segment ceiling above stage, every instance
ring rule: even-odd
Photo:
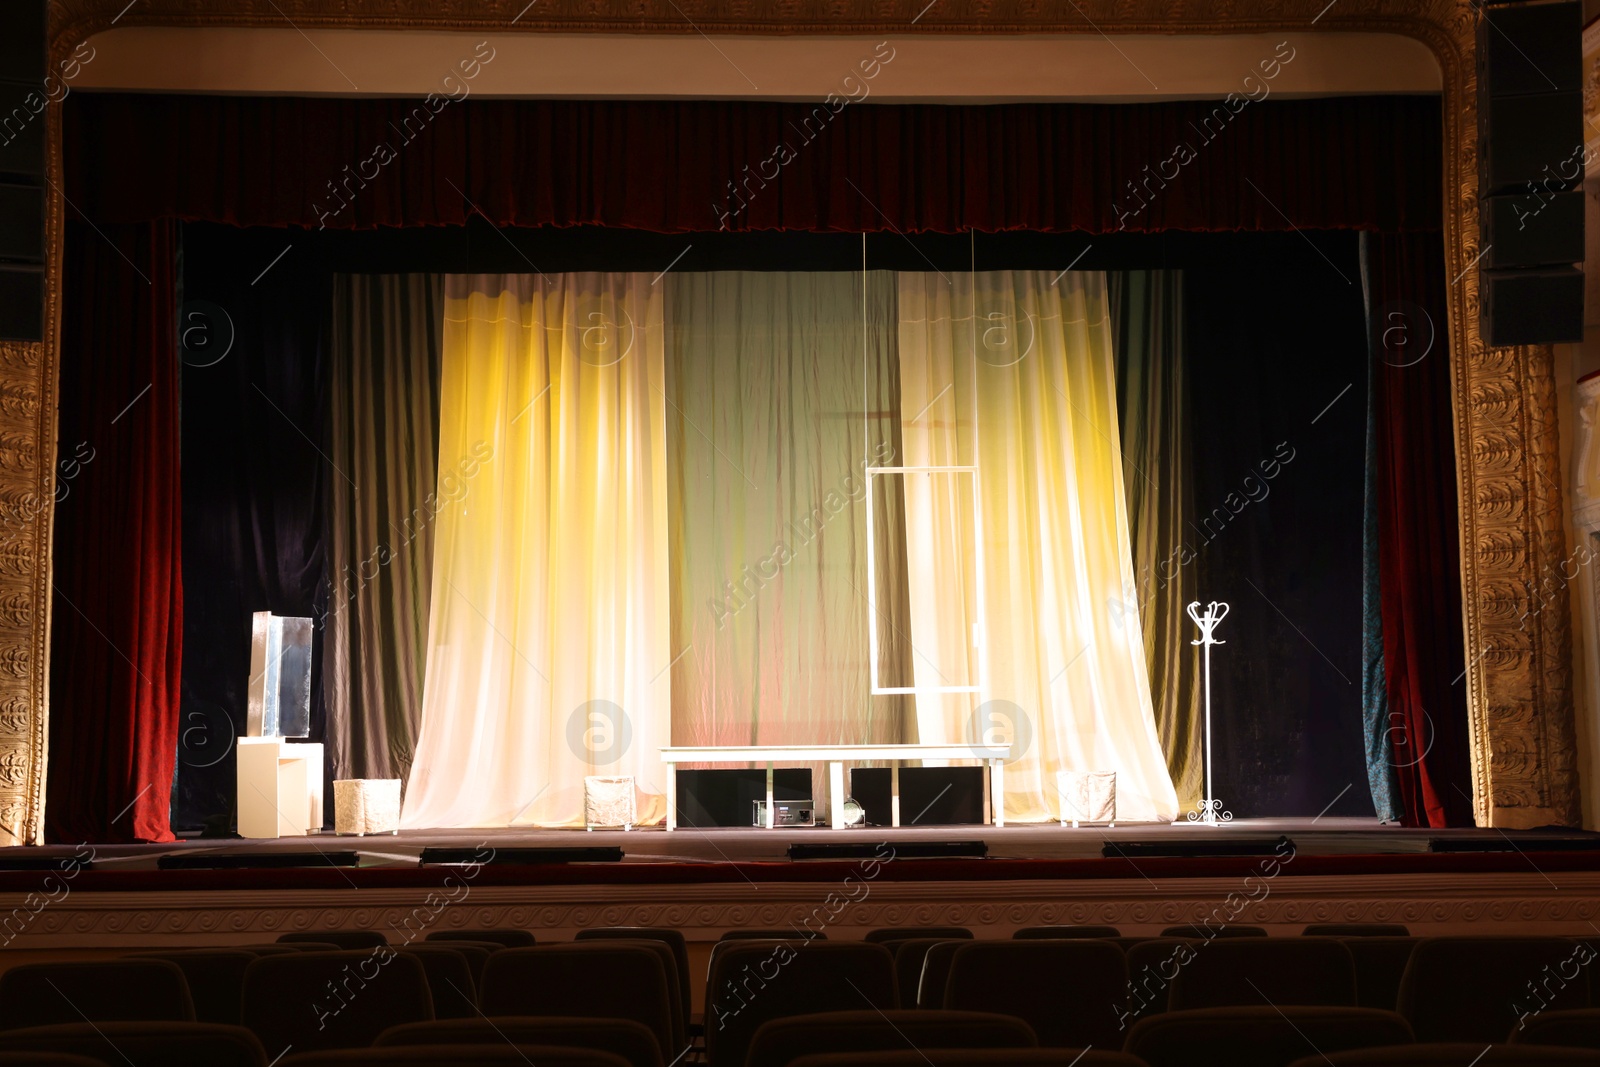
[[[1441,89],[1441,69],[1424,43],[1394,34],[1322,32],[1192,36],[1117,35],[928,36],[849,37],[575,34],[294,29],[278,28],[129,26],[98,33],[88,43],[95,51],[72,84],[78,90],[311,95],[415,95],[463,92],[442,83],[465,62],[493,54],[467,85],[471,95],[490,97],[821,100],[829,93],[881,102],[1114,101],[1221,97],[1230,92],[1281,97],[1384,93],[1435,93]]]

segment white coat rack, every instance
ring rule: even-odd
[[[1202,611],[1200,602],[1196,601],[1187,605],[1187,614],[1200,629],[1201,637],[1190,644],[1203,646],[1204,725],[1204,797],[1198,810],[1189,812],[1187,817],[1190,822],[1212,825],[1233,820],[1232,813],[1223,809],[1221,801],[1215,797],[1212,769],[1211,688],[1210,649],[1212,645],[1226,643],[1215,638],[1214,631],[1230,610],[1227,603],[1212,601]]]

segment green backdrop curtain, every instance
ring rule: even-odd
[[[1195,810],[1203,793],[1202,726],[1199,701],[1200,649],[1192,644],[1196,629],[1186,615],[1186,605],[1197,596],[1188,526],[1194,515],[1192,467],[1182,344],[1183,304],[1182,271],[1128,271],[1108,274],[1114,329],[1123,471],[1138,603],[1158,734],[1181,810]]]
[[[330,576],[324,674],[329,764],[337,778],[405,778],[409,771],[420,718],[436,515],[440,505],[435,493],[443,296],[443,275],[336,275],[333,280],[332,368],[330,386],[328,567]]]
[[[870,694],[865,467],[895,464],[898,453],[899,387],[894,358],[895,276],[888,272],[676,273],[667,277],[666,338],[673,738],[677,745],[771,745],[805,743],[890,743],[916,741],[909,698]],[[877,537],[879,632],[891,638],[879,652],[882,670],[898,673],[907,614],[898,484],[879,476],[872,480]]]

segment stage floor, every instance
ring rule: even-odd
[[[1479,848],[1491,852],[1544,851],[1530,846],[1533,841],[1561,852],[1593,847],[1600,861],[1600,834],[1569,830],[1504,831],[1496,829],[1409,829],[1359,818],[1239,819],[1216,827],[1187,823],[1068,827],[1051,824],[1014,825],[1001,828],[983,825],[835,830],[824,828],[758,828],[596,830],[507,828],[418,830],[389,835],[360,836],[325,833],[299,838],[259,839],[189,839],[167,844],[93,844],[95,871],[157,870],[162,858],[272,853],[357,852],[361,868],[415,868],[424,849],[436,847],[514,849],[602,847],[621,848],[624,864],[763,864],[788,862],[790,844],[839,844],[983,842],[989,860],[1093,860],[1118,858],[1118,850],[1135,859],[1167,846],[1194,846],[1201,856],[1209,846],[1289,836],[1298,856],[1414,856],[1432,853],[1434,841],[1453,851]],[[47,846],[0,851],[0,871],[78,853],[84,846]]]

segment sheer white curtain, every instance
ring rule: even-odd
[[[978,503],[965,474],[905,476],[908,579],[915,683],[919,688],[983,683],[978,695],[917,694],[918,736],[923,743],[970,741],[1004,735],[1016,745],[1006,774],[1007,819],[1037,821],[1059,817],[1057,772],[1116,771],[1119,821],[1171,821],[1178,805],[1156,734],[1136,598],[1120,456],[1112,340],[1103,273],[999,272],[947,275],[910,273],[899,275],[899,349],[904,465],[977,465]],[[981,560],[983,588],[980,596],[976,563]]]
[[[659,747],[669,742],[670,683],[662,296],[647,274],[451,276],[446,281],[435,552],[420,733],[402,814],[403,827],[582,825],[584,776],[630,774],[637,778],[640,822],[653,822],[665,815]]]

